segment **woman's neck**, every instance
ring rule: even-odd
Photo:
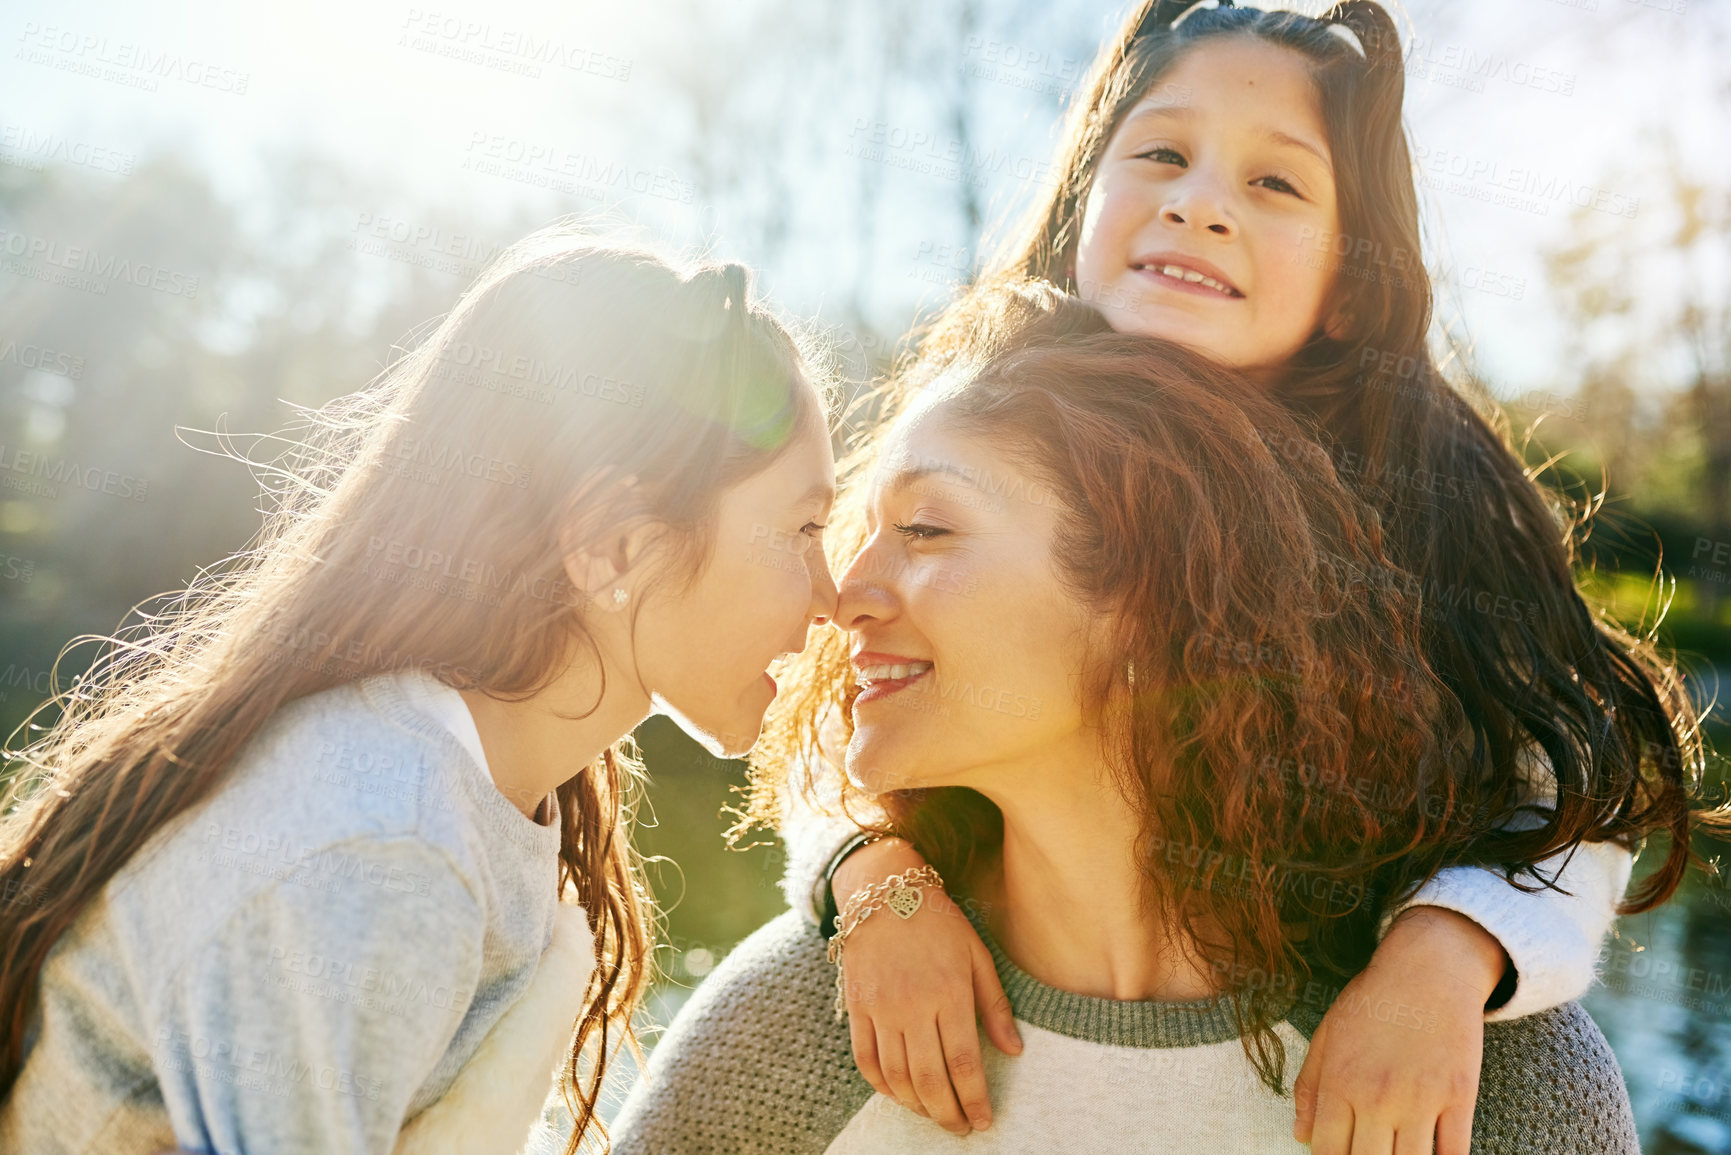
[[[987,904],[986,921],[1003,949],[1023,970],[1049,986],[1079,994],[1121,1000],[1193,1001],[1217,994],[1206,966],[1149,899],[1146,881],[1134,858],[1140,831],[1136,815],[1101,770],[1083,783],[1072,770],[1017,776],[1023,789],[985,790],[1004,814],[1004,843],[1000,861],[975,887]]]

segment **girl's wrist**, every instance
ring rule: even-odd
[[[1488,1006],[1506,985],[1512,993],[1513,963],[1498,940],[1473,919],[1446,908],[1421,905],[1409,908],[1396,917],[1382,943],[1399,956],[1411,955],[1415,963],[1433,970],[1442,970],[1473,1001]]]
[[[849,896],[865,886],[901,871],[924,865],[924,861],[906,840],[890,835],[877,834],[867,835],[862,834],[851,840],[840,849],[827,865],[813,892],[814,907],[819,921],[819,933],[827,940],[834,934],[835,920]],[[881,856],[872,852],[887,844],[904,846],[910,856]]]
[[[890,876],[926,865],[925,859],[907,840],[894,836],[888,836],[856,849],[838,864],[832,876],[832,895],[839,911],[853,894]]]

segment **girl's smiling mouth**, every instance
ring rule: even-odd
[[[1206,262],[1172,253],[1158,253],[1133,261],[1130,266],[1133,271],[1150,278],[1168,288],[1216,298],[1241,299],[1245,296],[1220,270]]]

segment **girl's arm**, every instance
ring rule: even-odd
[[[1517,1019],[1581,998],[1591,985],[1602,942],[1612,924],[1632,871],[1632,854],[1615,842],[1583,843],[1570,854],[1557,855],[1538,864],[1542,879],[1553,880],[1558,888],[1525,892],[1509,884],[1498,870],[1476,867],[1448,867],[1386,915],[1381,926],[1385,934],[1395,918],[1411,908],[1426,906],[1453,911],[1473,921],[1501,946],[1510,959],[1512,992],[1486,1014],[1490,1021]]]
[[[992,1117],[975,1015],[994,1044],[1005,1054],[1019,1054],[1023,1046],[992,958],[963,911],[937,888],[925,888],[922,906],[906,921],[889,915],[869,918],[849,935],[843,957],[848,1019],[856,1066],[873,1088],[958,1135],[989,1128]],[[891,837],[856,850],[836,869],[833,888],[838,901],[890,876],[926,865],[922,855],[907,841]]]
[[[561,902],[556,912],[552,941],[543,954],[531,984],[495,1024],[442,1096],[410,1121],[401,1131],[392,1155],[514,1155],[546,1146],[553,1134],[541,1121],[546,1100],[559,1084],[595,964],[593,935],[581,905]]]
[[[988,1128],[992,1118],[975,1018],[977,1012],[992,1043],[1007,1054],[1019,1054],[1022,1044],[990,955],[965,916],[930,888],[923,906],[906,922],[888,917],[870,919],[851,936],[845,953],[847,1018],[855,1065],[874,1089],[958,1134]],[[788,860],[783,884],[790,906],[827,938],[834,930],[824,916],[838,911],[854,891],[926,862],[913,846],[900,838],[885,839],[854,850],[837,866],[832,886],[825,869],[844,846],[862,832],[853,822],[814,811],[797,789],[787,789],[782,832]]]
[[[1393,1136],[1413,1129],[1436,1136],[1436,1155],[1465,1155],[1469,1147],[1479,1082],[1484,1021],[1522,1018],[1580,997],[1592,980],[1598,946],[1629,878],[1630,854],[1613,843],[1584,843],[1572,853],[1543,861],[1539,868],[1570,894],[1548,889],[1524,894],[1495,871],[1476,867],[1447,868],[1388,913],[1372,963],[1335,997],[1313,1039],[1295,1085],[1295,1138],[1312,1144],[1312,1152],[1359,1150],[1361,1130]]]
[[[1357,1132],[1365,1127],[1390,1135],[1412,1129],[1435,1135],[1437,1155],[1468,1151],[1481,1069],[1483,1021],[1518,1019],[1559,1005],[1583,995],[1593,980],[1598,951],[1630,876],[1631,854],[1614,843],[1586,843],[1537,864],[1540,876],[1558,887],[1520,891],[1494,869],[1449,867],[1392,907],[1381,922],[1381,940],[1369,966],[1340,992],[1314,1036],[1294,1089],[1298,1106],[1295,1137],[1312,1143],[1313,1152],[1360,1150]],[[1554,806],[1555,778],[1542,754],[1530,748],[1517,765],[1523,803],[1543,808]],[[1421,1030],[1397,1029],[1376,1012],[1379,1007],[1405,1007]],[[1516,829],[1540,823],[1540,816],[1524,811],[1508,824]]]
[[[333,1155],[390,1153],[416,1093],[450,1045],[475,993],[481,968],[483,911],[445,854],[414,837],[357,838],[322,850],[317,860],[355,866],[336,877],[309,864],[263,890],[234,914],[145,1007],[154,1067],[177,1140],[187,1148],[226,1151],[316,1151]]]
[[[1324,1018],[1298,1077],[1296,1136],[1313,1141],[1313,1155],[1348,1151],[1338,1108],[1348,1106],[1346,1137],[1356,1115],[1369,1124],[1437,1129],[1438,1155],[1467,1151],[1478,1084],[1483,1022],[1530,1015],[1578,997],[1591,981],[1598,947],[1629,877],[1629,854],[1613,843],[1589,843],[1540,866],[1563,889],[1522,893],[1493,871],[1474,867],[1449,868],[1389,912],[1372,966],[1351,982]],[[989,1124],[989,1106],[975,1060],[963,1049],[961,1064],[947,1063],[935,1037],[924,1048],[910,1043],[914,1024],[929,1023],[960,1006],[995,1007],[1002,994],[992,970],[989,983],[972,961],[983,947],[966,917],[944,918],[934,904],[903,925],[896,919],[870,920],[849,943],[847,992],[856,1065],[878,1091],[958,1131],[965,1118]],[[923,863],[916,849],[898,839],[859,848],[836,869],[834,888],[840,900],[859,887]],[[803,896],[820,892],[823,864],[855,831],[833,826],[827,852],[810,857],[806,876],[789,887]],[[983,1014],[988,1033],[1006,1054],[1020,1051],[1013,1025]],[[947,1069],[951,1081],[941,1087],[930,1075]],[[934,1091],[916,1095],[916,1080]],[[1407,1013],[1377,1014],[1392,1006]]]
[[[854,821],[844,816],[815,810],[801,792],[791,785],[782,793],[785,800],[780,830],[786,861],[782,885],[789,906],[827,938],[833,927],[821,924],[829,892],[829,880],[824,872],[834,857],[848,841],[862,833]]]
[[[1408,897],[1392,906],[1381,922],[1382,934],[1408,908],[1428,906],[1454,911],[1482,927],[1506,951],[1511,967],[1504,989],[1488,1016],[1493,1021],[1520,1018],[1580,998],[1592,984],[1601,944],[1614,919],[1632,871],[1632,854],[1615,842],[1583,843],[1573,850],[1537,863],[1539,878],[1556,885],[1530,892],[1512,887],[1498,870],[1478,867],[1446,868]],[[1527,747],[1516,764],[1523,803],[1549,810],[1555,806],[1556,784],[1548,759],[1535,747]],[[1524,810],[1506,825],[1513,829],[1531,828],[1543,822],[1539,815]]]

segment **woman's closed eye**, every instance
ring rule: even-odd
[[[924,540],[948,534],[949,530],[920,523],[905,524],[897,521],[892,525],[896,532],[905,537],[917,540]]]

